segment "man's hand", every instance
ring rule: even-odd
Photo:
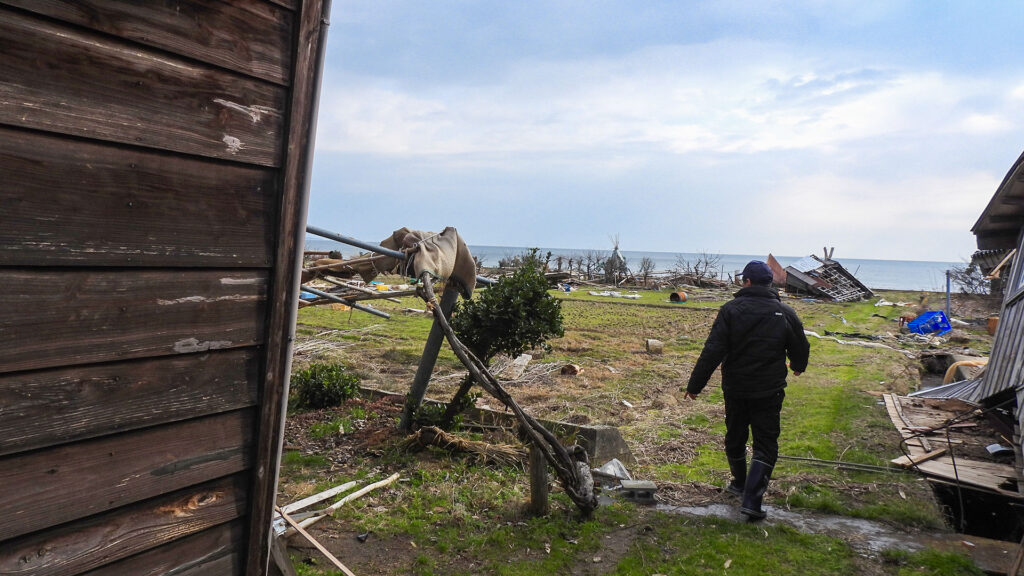
[[[698,394],[694,394],[689,392],[685,392],[684,397],[685,398],[689,400],[696,400]]]
[[[803,373],[800,371],[793,371],[794,376],[799,376]]]

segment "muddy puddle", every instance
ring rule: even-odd
[[[787,525],[803,533],[823,534],[840,539],[848,543],[855,551],[871,556],[876,556],[886,549],[897,549],[912,552],[924,548],[919,536],[899,531],[883,523],[855,518],[793,511],[765,505],[768,517],[759,523],[765,525]],[[714,517],[732,520],[738,522],[748,522],[747,518],[739,513],[737,505],[715,503],[702,506],[679,506],[657,505],[658,509],[665,512],[703,517]]]

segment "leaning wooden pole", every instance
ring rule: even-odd
[[[485,366],[455,335],[436,298],[430,273],[425,271],[420,278],[421,297],[433,314],[437,325],[442,329],[453,351],[483,389],[507,406],[519,420],[528,440],[541,451],[558,476],[566,493],[586,516],[597,508],[597,498],[594,492],[594,484],[585,452],[581,447],[575,445],[572,456],[560,442],[557,437],[524,411]]]

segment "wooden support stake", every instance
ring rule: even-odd
[[[531,444],[529,450],[529,460],[530,500],[529,511],[536,516],[543,516],[548,514],[549,506],[548,465],[543,453],[537,445]]]
[[[347,576],[356,576],[343,563],[332,554],[320,543],[298,524],[286,513],[279,507],[275,505],[275,510],[280,514],[285,521],[308,541],[312,544],[340,570]]]
[[[435,319],[427,339],[403,412],[400,424],[400,429],[406,431],[411,430],[413,415],[422,402],[441,346],[445,338],[444,330]],[[458,297],[458,291],[450,282],[443,291],[440,304],[441,312],[446,319],[450,318],[453,309]]]

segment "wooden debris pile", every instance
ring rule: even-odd
[[[874,293],[838,262],[832,259],[833,250],[826,250],[823,258],[811,255],[784,268],[784,283],[787,293],[808,294],[816,297],[837,302],[854,302],[873,297]],[[768,263],[775,273],[776,278],[780,277],[779,265],[772,255],[769,255]]]

